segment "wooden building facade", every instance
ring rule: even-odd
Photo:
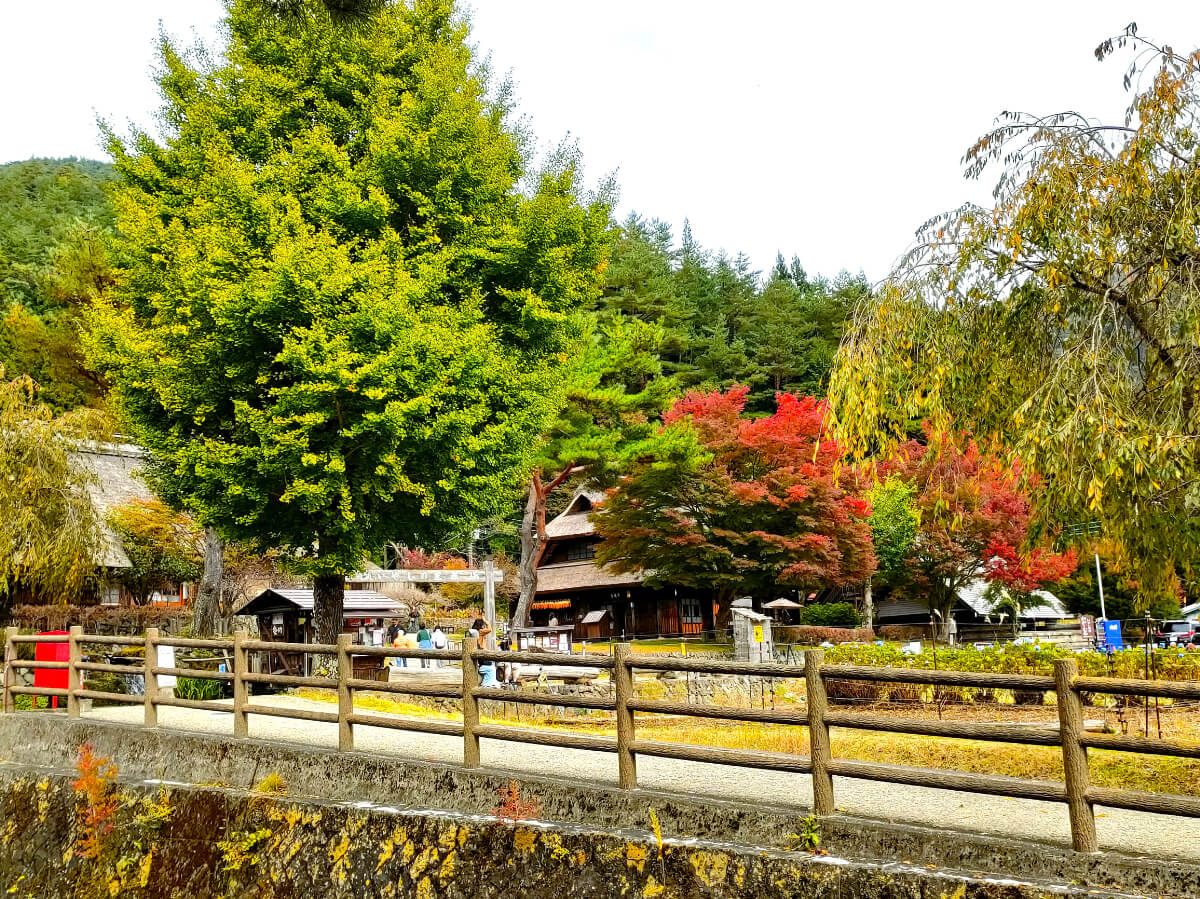
[[[574,497],[566,510],[546,525],[547,547],[538,568],[537,590],[531,608],[531,625],[574,624],[576,640],[642,636],[697,636],[714,628],[714,612],[711,598],[685,588],[646,586],[641,573],[619,573],[595,563],[596,548],[600,540],[588,516],[604,494],[582,490]]]

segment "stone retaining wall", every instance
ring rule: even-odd
[[[842,899],[1039,899],[1063,893],[1039,886],[1004,883],[904,865],[857,863],[798,851],[697,842],[686,845],[660,840],[643,830],[620,833],[477,816],[315,802],[213,789],[120,784],[112,794],[119,804],[92,857],[82,855],[86,830],[74,823],[81,798],[68,773],[33,773],[0,766],[0,813],[5,821],[0,856],[0,889],[19,899],[53,896],[188,899],[253,896],[262,899],[380,899],[399,897],[462,899],[656,897],[740,897],[744,899],[835,897]]]
[[[511,774],[362,753],[342,753],[310,747],[67,718],[59,712],[0,715],[0,793],[16,782],[25,782],[0,820],[0,874],[16,876],[37,869],[32,856],[40,839],[61,852],[71,834],[53,829],[73,821],[71,802],[60,796],[58,811],[51,813],[49,796],[28,792],[28,785],[70,770],[79,746],[87,742],[119,764],[123,776],[134,782],[149,780],[208,785],[224,799],[206,798],[202,803],[231,802],[240,810],[247,790],[274,772],[284,777],[291,802],[304,807],[341,809],[338,827],[364,827],[354,811],[387,817],[389,829],[400,825],[401,812],[438,821],[465,818],[511,848],[516,833],[500,832],[488,816],[499,802],[497,791],[511,783]],[[1058,885],[1070,892],[1116,890],[1135,895],[1200,896],[1200,867],[1161,859],[1139,859],[1113,854],[1083,855],[1053,843],[1011,840],[948,830],[891,824],[838,815],[819,821],[821,847],[842,860],[855,860],[868,884],[881,872],[925,877],[921,892],[854,892],[820,868],[815,868],[813,893],[745,893],[712,891],[694,881],[669,880],[677,887],[688,881],[698,892],[659,895],[733,896],[954,896],[959,886],[972,891],[988,877]],[[762,802],[741,803],[646,790],[623,791],[610,786],[546,777],[525,777],[520,787],[523,798],[541,805],[541,817],[574,846],[655,845],[650,823],[656,820],[668,846],[678,847],[676,876],[690,865],[687,846],[715,846],[725,854],[727,870],[759,871],[752,862],[764,852],[783,866],[777,872],[829,863],[785,850],[807,827],[804,810]],[[570,877],[585,875],[560,858],[517,872],[506,855],[500,878],[518,877],[506,892],[432,892],[427,895],[603,896],[607,893],[529,892],[512,886],[537,882],[550,869]],[[328,846],[321,850],[305,844],[316,865],[341,844],[323,830]],[[1041,892],[964,892],[961,896],[1041,896]],[[646,870],[634,881],[615,881],[654,892]],[[211,834],[228,816],[200,831],[200,841],[224,840]],[[533,845],[553,856],[553,846],[538,836]],[[67,892],[37,891],[12,895],[68,896]],[[266,896],[309,896],[294,886],[295,892],[262,893]],[[586,868],[610,873],[603,858]],[[427,833],[443,833],[441,824],[422,824]],[[181,828],[191,819],[188,812],[175,819]],[[232,829],[244,834],[256,832],[238,823]],[[331,891],[327,895],[377,895]],[[13,883],[0,880],[0,895]],[[30,774],[34,762],[46,771]],[[17,830],[33,824],[28,836]],[[281,802],[258,797],[258,804]],[[352,839],[354,852],[366,852]]]

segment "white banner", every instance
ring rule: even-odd
[[[175,668],[175,646],[158,644],[156,648],[157,650],[157,667],[164,668]],[[161,687],[175,687],[177,682],[176,676],[172,675],[158,675],[158,685]]]

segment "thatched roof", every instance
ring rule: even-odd
[[[641,573],[617,573],[591,562],[574,562],[539,567],[537,571],[537,596],[554,593],[636,585],[641,583],[645,575]]]
[[[302,611],[312,613],[314,606],[314,590],[283,588],[268,588],[252,599],[237,612],[241,615],[258,615],[289,611]],[[377,592],[365,590],[347,590],[344,595],[343,608],[343,618],[401,617],[408,614],[410,609],[407,604]]]
[[[94,560],[97,565],[112,568],[129,568],[131,563],[121,545],[120,540],[107,523],[107,515],[113,509],[134,500],[154,500],[154,494],[138,474],[145,461],[145,453],[137,446],[126,444],[94,444],[71,452],[72,461],[91,474],[87,488],[99,519],[102,541],[99,557]]]
[[[587,536],[593,534],[595,529],[589,517],[592,509],[605,495],[602,491],[580,490],[573,498],[571,502],[563,512],[546,525],[546,534],[549,541],[571,537]]]

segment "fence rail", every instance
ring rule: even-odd
[[[81,699],[144,705],[144,725],[157,727],[159,706],[231,712],[234,737],[247,737],[249,716],[256,715],[337,724],[339,751],[353,751],[356,726],[375,727],[463,738],[464,766],[479,767],[481,738],[617,754],[619,786],[637,788],[637,757],[647,756],[805,774],[812,778],[815,813],[834,814],[834,776],[1066,803],[1076,850],[1096,852],[1095,805],[1181,816],[1200,817],[1200,798],[1098,787],[1089,783],[1088,748],[1199,759],[1200,745],[1136,736],[1092,733],[1086,729],[1081,694],[1104,694],[1189,700],[1200,699],[1200,682],[1171,682],[1080,677],[1075,659],[1055,660],[1053,676],[826,665],[819,649],[806,650],[803,666],[632,654],[629,644],[614,644],[611,655],[484,651],[465,643],[462,651],[355,646],[349,634],[328,645],[273,643],[236,633],[231,641],[163,636],[153,627],[142,637],[84,634],[78,626],[65,635],[25,636],[9,627],[4,646],[3,711],[14,712],[16,696],[67,698],[67,716],[79,716]],[[1056,782],[842,759],[831,754],[830,727],[1058,747],[1063,750],[1064,782]],[[1003,722],[960,722],[899,717],[829,709],[827,683],[850,680],[1056,693],[1058,726],[1033,726]],[[806,707],[791,709],[753,709],[636,698],[634,674],[638,671],[718,674],[805,680]],[[637,713],[804,727],[809,731],[809,755],[746,750],[639,739],[636,730]],[[610,671],[611,696],[565,695],[482,686],[481,664],[546,664]],[[482,723],[480,700],[614,712],[616,737]],[[376,681],[354,676],[353,657],[448,662],[462,660],[462,685]],[[391,717],[355,710],[354,695],[359,690],[459,700],[462,721]],[[255,704],[250,699],[251,685],[318,687],[337,691],[337,710],[321,711]],[[336,670],[325,676],[302,677],[249,671],[251,652],[300,652],[334,659]],[[233,683],[233,701],[184,699],[161,694],[157,678],[168,675]],[[232,657],[233,671],[159,666],[157,648],[163,646],[226,651]],[[85,688],[84,678],[89,672],[145,676],[144,697]],[[81,647],[96,644],[143,648],[142,664],[122,665],[83,661]],[[68,688],[20,685],[16,680],[18,670],[67,670]],[[20,645],[54,643],[68,645],[68,661],[19,659]]]

